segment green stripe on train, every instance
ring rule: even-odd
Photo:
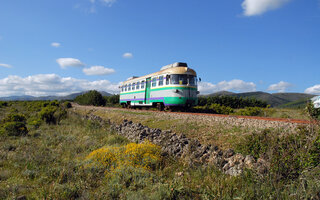
[[[164,97],[165,103],[166,104],[182,104],[182,105],[186,104],[187,99],[197,100],[197,98],[183,97],[179,98],[181,97]],[[157,100],[150,100],[151,103],[155,103],[162,102],[163,104],[163,100],[161,99]],[[142,101],[140,101],[130,101],[133,103],[138,103]],[[120,101],[120,103],[127,103],[127,101]]]
[[[197,88],[185,87],[162,87],[164,88],[159,88],[151,89],[151,91],[155,91],[168,90],[175,89],[186,90],[188,89],[193,90],[197,90]],[[133,94],[138,93],[142,93],[146,91],[144,90],[141,91],[129,92],[128,92],[120,94],[121,95]]]

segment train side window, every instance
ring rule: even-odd
[[[167,75],[166,78],[166,85],[169,85],[170,81],[170,75]]]
[[[131,91],[131,84],[129,84],[128,87],[128,91]]]
[[[145,83],[145,81],[141,81],[141,89],[144,89]]]
[[[196,77],[192,75],[191,75],[189,76],[188,77],[188,81],[189,85],[196,85]]]
[[[163,76],[159,76],[159,81],[158,86],[162,86],[163,84]]]
[[[137,90],[140,89],[140,82],[137,82],[136,87]]]
[[[137,84],[133,83],[132,86],[132,90],[135,90],[135,85]]]
[[[123,92],[124,90],[124,86],[121,86],[121,87],[120,91]]]
[[[156,78],[152,78],[152,87],[156,87],[156,84],[157,78],[155,77]]]
[[[127,85],[124,86],[124,91],[127,91]]]

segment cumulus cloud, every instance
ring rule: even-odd
[[[0,95],[1,97],[17,95],[26,95],[39,96],[56,95],[61,96],[66,95],[77,92],[91,90],[106,91],[112,93],[118,93],[118,84],[114,84],[107,80],[90,81],[82,79],[77,79],[70,77],[61,77],[55,74],[39,74],[37,75],[29,76],[25,77],[15,76],[9,76],[3,79],[0,79]]]
[[[132,58],[133,58],[133,54],[128,52],[126,53],[124,53],[122,57],[127,59]]]
[[[244,10],[244,14],[245,16],[249,16],[260,15],[270,10],[274,10],[281,7],[290,1],[292,0],[244,0],[243,4],[242,2],[242,7]]]
[[[12,66],[8,64],[0,63],[0,67],[11,68]]]
[[[74,67],[82,67],[86,65],[79,60],[80,59],[72,58],[60,58],[55,61],[60,65],[60,67],[64,69],[69,66]]]
[[[207,82],[199,82],[198,87],[201,94],[207,94],[216,92],[221,91],[225,91],[230,90],[240,92],[251,92],[256,91],[256,85],[252,82],[246,82],[242,80],[234,79],[235,80],[227,81],[222,81],[216,84],[214,84]]]
[[[51,43],[52,48],[53,47],[56,47],[57,48],[61,46],[61,44],[56,42],[55,42]]]
[[[279,83],[273,84],[269,86],[267,90],[269,91],[273,91],[284,92],[289,88],[293,86],[292,84],[287,82],[281,81]]]
[[[306,89],[305,92],[305,93],[314,94],[320,95],[320,84],[316,85],[315,85]]]
[[[84,68],[83,71],[86,75],[106,75],[111,74],[115,72],[115,70],[111,68],[106,68],[103,66],[93,66],[89,68]]]

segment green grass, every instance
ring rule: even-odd
[[[84,120],[69,109],[67,118],[61,120],[59,124],[49,125],[43,122],[38,128],[27,124],[29,132],[27,136],[14,136],[0,135],[0,199],[14,199],[22,195],[30,199],[158,199],[307,199],[315,196],[320,190],[320,169],[319,165],[314,165],[298,174],[298,177],[288,181],[275,179],[271,174],[264,177],[258,176],[253,171],[247,171],[239,177],[232,177],[224,174],[212,166],[207,167],[201,166],[190,166],[187,162],[168,157],[164,157],[157,168],[147,171],[126,167],[120,169],[112,176],[106,179],[103,168],[97,166],[88,168],[85,167],[85,158],[93,151],[105,146],[121,146],[130,143],[127,139],[110,132],[108,125],[104,126],[94,121]],[[0,108],[3,113],[0,117],[4,118],[15,107],[19,113],[24,114],[27,118],[36,117],[40,110],[34,102],[13,102],[11,107]],[[215,137],[230,135],[235,137],[237,133],[245,131],[236,127],[229,130],[221,126]],[[183,127],[183,123],[177,125],[177,129],[205,129],[204,125],[193,124]],[[244,148],[253,140],[243,140],[242,151],[249,151],[253,148]],[[158,121],[160,127],[172,126],[176,121],[167,124],[167,120]],[[152,120],[147,122],[156,128],[158,122]],[[141,118],[146,121],[151,119],[144,119],[145,115],[136,115],[136,119]],[[119,113],[108,113],[113,117],[120,114]],[[235,142],[235,138],[229,139]]]

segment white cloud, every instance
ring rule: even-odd
[[[249,16],[260,15],[270,10],[274,10],[278,8],[279,8],[287,3],[292,0],[244,0],[243,4],[242,2],[242,7],[244,10],[244,14],[245,16]]]
[[[56,42],[51,43],[51,47],[52,46],[57,48],[61,46],[61,44]]]
[[[36,75],[24,77],[16,76],[9,76],[6,78],[0,80],[0,95],[1,97],[17,95],[48,96],[46,95],[57,95],[61,96],[66,95],[77,92],[91,90],[106,91],[112,93],[118,93],[118,84],[114,84],[107,80],[102,80],[92,81],[81,79],[77,79],[70,77],[61,77],[55,74],[40,74]]]
[[[122,57],[125,58],[130,59],[128,58],[133,58],[133,54],[128,52],[126,53],[124,53]]]
[[[60,67],[64,69],[69,66],[76,67],[81,67],[86,65],[79,60],[74,58],[60,58],[55,61],[60,65]]]
[[[89,68],[84,68],[83,71],[86,75],[106,75],[111,74],[115,72],[115,70],[111,68],[106,68],[102,66],[93,66]]]
[[[306,93],[315,94],[320,95],[320,84],[316,85],[315,85],[306,89],[305,92]]]
[[[293,86],[292,84],[287,82],[281,81],[279,83],[273,84],[269,86],[267,90],[269,91],[273,91],[284,92],[289,88]]]
[[[256,84],[255,84],[252,82],[244,82],[243,80],[233,79],[235,80],[227,81],[222,81],[216,84],[214,84],[207,82],[199,82],[198,87],[201,94],[207,94],[216,92],[221,91],[226,91],[230,90],[240,92],[249,92],[256,91]]]
[[[12,66],[8,64],[0,63],[0,67],[11,68]]]

